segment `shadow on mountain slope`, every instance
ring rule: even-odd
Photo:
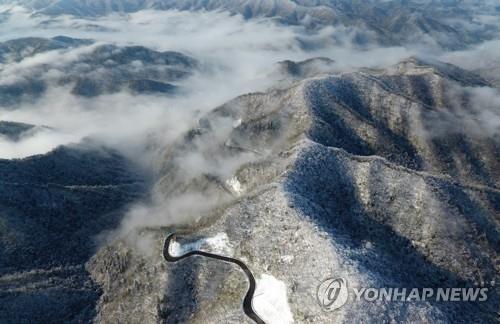
[[[114,151],[89,145],[81,145],[72,147],[61,147],[45,155],[18,160],[0,160],[0,301],[0,319],[19,322],[34,321],[38,323],[54,322],[89,322],[95,315],[95,306],[100,294],[100,288],[92,282],[83,265],[95,252],[97,245],[96,236],[119,225],[125,207],[142,196],[145,189],[144,177],[134,171],[132,165]]]
[[[374,280],[377,287],[473,287],[479,282],[488,283],[496,278],[496,271],[488,252],[499,251],[498,232],[492,222],[491,215],[498,214],[498,209],[489,210],[479,204],[474,192],[440,179],[418,176],[403,170],[394,170],[379,159],[362,158],[359,162],[344,152],[315,144],[302,153],[285,182],[285,188],[293,205],[332,235],[332,239],[351,254]],[[449,321],[481,321],[485,323],[493,319],[499,303],[495,292],[491,289],[488,303],[462,303],[458,304],[433,302]],[[491,206],[498,206],[500,194],[490,192]],[[396,303],[388,308],[400,313],[402,307]],[[386,320],[382,315],[371,314],[368,307],[365,316],[374,316]],[[370,254],[361,253],[368,243]],[[486,238],[476,237],[484,232],[488,233]]]

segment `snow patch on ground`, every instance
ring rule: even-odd
[[[242,119],[241,118],[237,120],[233,123],[233,128],[235,128],[239,127],[242,123]]]
[[[282,262],[287,263],[289,264],[293,262],[294,258],[294,256],[292,255],[284,255],[286,256],[281,256],[281,258],[280,258]]]
[[[290,324],[294,322],[292,313],[291,313],[287,297],[287,289],[285,283],[270,275],[264,274],[257,281],[257,286],[253,301],[253,307],[257,314],[268,324]]]
[[[172,241],[170,247],[170,254],[176,257],[182,256],[189,252],[197,250],[206,252],[228,256],[232,255],[232,247],[230,243],[229,239],[226,233],[220,233],[215,236],[201,239],[190,243],[182,244],[176,241]]]
[[[238,195],[238,196],[242,194],[243,190],[241,184],[237,178],[238,177],[233,177],[225,182],[230,187],[232,191]]]

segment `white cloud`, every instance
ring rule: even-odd
[[[500,56],[497,54],[500,53],[500,40],[492,40],[480,44],[469,49],[460,51],[442,53],[439,58],[440,60],[454,64],[463,68],[472,70],[477,69],[485,69],[500,66]]]
[[[274,84],[276,76],[272,73],[276,62],[284,60],[298,61],[319,56],[335,60],[334,71],[340,72],[354,70],[360,67],[380,67],[394,64],[406,57],[419,53],[419,45],[409,49],[402,47],[378,47],[369,41],[363,50],[355,45],[353,39],[359,30],[340,27],[328,27],[314,33],[306,32],[303,28],[277,25],[270,20],[260,19],[246,21],[241,16],[220,12],[142,11],[127,15],[113,15],[89,20],[67,16],[51,18],[42,15],[32,16],[25,10],[14,8],[10,13],[10,18],[0,23],[0,29],[7,32],[0,35],[0,41],[26,36],[52,37],[60,35],[93,39],[100,43],[113,43],[119,45],[142,45],[161,51],[172,50],[193,56],[201,62],[201,69],[179,84],[187,90],[183,95],[169,98],[149,95],[133,95],[126,92],[104,95],[94,98],[83,98],[72,95],[70,86],[56,86],[49,82],[48,91],[36,103],[26,103],[14,110],[0,108],[0,119],[52,127],[52,132],[37,134],[18,143],[0,140],[0,158],[22,157],[46,152],[60,145],[79,141],[86,137],[92,137],[120,150],[149,169],[155,167],[156,154],[194,126],[203,114],[237,96],[245,93],[265,90]],[[126,232],[139,226],[153,226],[168,225],[196,220],[225,199],[211,194],[193,192],[180,194],[170,199],[161,196],[150,205],[135,205],[125,217],[121,232]],[[93,45],[71,50],[60,50],[39,54],[21,61],[0,66],[0,84],[25,77],[41,65],[50,64],[52,68],[42,76],[48,81],[53,80],[63,74],[65,65],[74,61],[97,46]],[[206,173],[216,174],[222,182],[231,179],[240,165],[257,158],[251,154],[242,155],[229,159],[215,159],[201,149],[182,157],[179,163],[188,177],[196,177]],[[494,50],[499,44],[490,41],[468,52],[441,55],[446,61],[469,62],[477,53],[495,59]],[[217,135],[223,136],[225,130],[231,130],[236,120],[223,121]],[[134,62],[130,68],[138,68],[141,62]],[[305,49],[304,44],[309,44],[309,50]],[[490,129],[497,129],[494,122]]]
[[[49,64],[52,68],[42,76],[49,81],[64,74],[66,65],[103,43],[114,43],[120,45],[142,45],[162,51],[173,50],[192,55],[202,63],[203,70],[181,83],[188,91],[185,95],[170,99],[150,96],[133,96],[127,93],[122,93],[90,99],[77,98],[70,94],[70,88],[51,86],[42,99],[33,104],[26,104],[15,111],[0,110],[0,119],[51,126],[60,132],[71,136],[53,137],[53,145],[47,144],[31,151],[26,147],[15,153],[15,145],[11,143],[12,149],[1,151],[0,158],[18,157],[41,153],[62,144],[88,136],[98,137],[120,148],[141,146],[153,130],[158,131],[166,138],[173,139],[192,125],[201,114],[241,94],[265,90],[275,82],[270,73],[276,62],[287,59],[301,60],[316,56],[331,57],[337,61],[338,70],[363,66],[373,66],[391,64],[412,53],[402,48],[374,48],[362,53],[352,45],[352,33],[347,30],[329,27],[313,35],[306,35],[302,27],[284,27],[266,19],[247,21],[240,16],[221,12],[142,11],[127,15],[115,15],[89,20],[67,16],[51,18],[40,15],[32,16],[26,11],[16,7],[11,13],[11,18],[0,24],[0,29],[9,31],[1,36],[0,40],[28,36],[53,37],[59,35],[97,40],[99,44],[68,50],[56,50],[29,57],[20,62],[0,65],[0,84],[12,83],[28,76],[41,66]],[[302,50],[301,45],[304,40],[315,42],[323,46],[311,51]]]

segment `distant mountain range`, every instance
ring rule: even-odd
[[[116,12],[129,13],[145,9],[167,10],[171,9],[186,10],[223,10],[242,15],[247,19],[262,17],[274,18],[285,25],[303,25],[312,29],[326,26],[337,25],[359,28],[357,39],[358,45],[365,45],[369,37],[363,34],[367,31],[380,45],[393,45],[410,44],[416,41],[423,41],[430,37],[440,46],[447,49],[459,49],[492,37],[497,28],[492,25],[482,24],[473,19],[474,14],[500,12],[500,10],[491,3],[480,1],[437,0],[421,1],[404,0],[384,1],[311,0],[112,0],[103,1],[99,0],[12,0],[3,2],[19,4],[36,12],[54,16],[68,14],[80,17],[96,17]]]
[[[27,38],[15,39],[0,43],[0,63],[18,62],[28,57],[31,57],[38,54],[53,50],[69,49],[85,45],[89,45],[94,42],[90,40],[75,39],[63,36],[59,36],[50,39],[42,38],[33,38],[35,37]]]
[[[145,166],[131,160],[144,160],[90,137],[58,147],[49,152],[20,159],[0,159],[0,323],[250,323],[242,309],[242,299],[248,287],[241,272],[229,263],[195,257],[169,264],[164,258],[163,244],[167,234],[178,231],[185,237],[176,246],[203,249],[198,240],[224,236],[227,256],[245,263],[259,282],[266,276],[273,276],[285,293],[282,297],[296,323],[497,323],[500,300],[498,296],[500,236],[500,154],[498,69],[471,70],[417,55],[383,67],[340,69],[333,56],[275,62],[269,73],[276,82],[262,92],[242,93],[202,114],[189,99],[178,105],[194,112],[181,135],[152,142],[154,153]],[[52,38],[19,38],[0,43],[0,144],[15,145],[49,127],[4,119],[4,114],[29,113],[22,104],[29,101],[31,109],[54,86],[90,103],[106,94],[183,96],[181,82],[205,72],[200,59],[173,51],[161,52],[142,46],[124,46],[60,36]],[[225,10],[252,20],[267,17],[286,25],[304,25],[304,33],[315,33],[320,27],[341,25],[362,30],[356,37],[357,44],[401,45],[426,38],[446,49],[462,49],[494,37],[498,27],[479,23],[474,15],[500,13],[495,1],[453,1],[201,0],[5,0],[1,4],[21,4],[39,14],[56,16],[67,14],[94,19],[113,12],[129,13],[144,9]],[[442,302],[434,300],[378,301],[351,300],[340,310],[326,313],[317,300],[318,286],[326,278],[346,278],[351,288],[380,287],[419,288],[488,287],[488,300],[481,302]],[[169,131],[153,136],[145,131],[144,147]],[[205,84],[198,101],[210,96],[211,84]],[[272,324],[283,324],[279,313]],[[218,79],[224,85],[237,80]],[[112,117],[104,123],[114,129]],[[129,118],[129,126],[142,122]]]
[[[63,86],[72,85],[72,93],[79,96],[92,97],[107,93],[112,93],[127,89],[135,93],[153,93],[169,95],[176,93],[179,88],[170,82],[180,81],[190,75],[197,66],[196,60],[177,52],[159,52],[140,46],[119,47],[114,45],[98,45],[87,50],[74,59],[55,67],[50,64],[37,64],[31,67],[31,71],[14,82],[0,84],[0,98],[3,106],[16,104],[23,100],[37,98],[44,94],[49,84]],[[92,45],[92,41],[59,36],[51,39],[39,38],[22,38],[0,43],[0,63],[18,62],[24,59],[38,54],[56,50],[66,51],[79,47]],[[54,78],[47,77],[47,70],[57,70],[61,73]]]
[[[38,128],[34,125],[22,123],[8,122],[4,121],[0,121],[0,135],[5,137],[11,141],[17,141],[23,136],[36,130]]]

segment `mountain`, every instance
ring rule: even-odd
[[[185,10],[224,10],[236,14],[240,14],[247,19],[263,17],[273,18],[286,25],[302,25],[314,29],[327,26],[344,26],[357,29],[355,39],[358,44],[364,46],[368,40],[374,38],[379,45],[400,45],[431,40],[445,49],[458,49],[492,38],[497,29],[494,25],[481,23],[473,15],[495,12],[492,5],[484,4],[480,5],[462,1],[412,1],[404,0],[382,1],[313,0],[159,0],[82,0],[16,0],[5,2],[19,4],[36,12],[54,16],[68,14],[80,17],[96,17],[118,12],[129,13],[145,9],[168,10],[172,9]]]
[[[95,306],[100,294],[100,289],[90,278],[83,264],[95,253],[99,243],[95,237],[104,231],[114,229],[119,223],[125,207],[143,196],[146,185],[144,177],[136,172],[134,166],[115,151],[97,146],[89,142],[71,146],[61,147],[47,154],[18,160],[0,160],[0,322],[52,322],[60,320],[67,322],[89,322],[95,315]]]
[[[103,322],[136,321],[173,323],[248,322],[242,311],[240,302],[246,287],[240,272],[229,264],[201,258],[190,258],[174,264],[166,263],[162,255],[162,243],[169,231],[184,233],[184,244],[204,238],[227,237],[226,255],[244,261],[258,279],[273,277],[286,286],[287,300],[294,320],[299,323],[360,322],[494,322],[499,304],[497,293],[489,284],[498,280],[498,220],[500,197],[498,170],[499,141],[475,132],[466,113],[475,114],[470,92],[490,86],[483,78],[451,65],[411,58],[389,68],[306,78],[285,89],[277,89],[242,96],[216,109],[200,120],[199,125],[164,151],[160,179],[155,186],[155,196],[167,205],[162,208],[168,213],[168,202],[197,197],[183,212],[206,213],[195,225],[187,220],[185,225],[142,229],[132,236],[142,238],[150,248],[147,253],[125,239],[117,241],[100,250],[88,264],[89,271],[103,289],[98,308],[98,320]],[[399,302],[350,302],[337,312],[324,312],[315,298],[319,282],[330,277],[344,277],[352,287],[490,287],[488,302],[448,303],[431,301]],[[449,130],[444,126],[453,115],[457,127]],[[440,125],[447,134],[435,132]],[[463,98],[463,103],[457,106],[456,97]],[[192,165],[193,160],[204,163]]]
[[[41,128],[34,125],[22,123],[10,122],[4,121],[0,121],[0,137],[2,136],[6,138],[11,141],[15,142],[20,140],[23,136],[28,136],[34,133]]]
[[[10,68],[0,69],[0,73],[11,75],[17,66],[11,62],[19,62],[40,53],[50,54],[67,53],[78,50],[74,59],[64,59],[56,66],[51,62],[36,64],[29,68],[22,67],[21,76],[10,82],[3,82],[0,86],[0,97],[3,106],[14,106],[25,100],[33,100],[38,98],[46,92],[50,85],[63,86],[71,85],[73,94],[85,97],[93,97],[109,93],[115,93],[125,89],[137,93],[152,93],[170,95],[180,91],[178,87],[170,82],[180,81],[191,75],[198,65],[194,59],[177,52],[159,52],[140,46],[131,46],[121,47],[109,44],[99,45],[92,45],[92,41],[62,37],[56,37],[51,39],[37,38],[22,38],[0,43],[0,56]]]
[[[500,185],[500,80],[493,50],[497,47],[499,9],[495,0],[465,0],[0,0],[0,25],[11,35],[52,35],[14,39],[0,43],[0,151],[15,156],[39,150],[47,153],[20,158],[0,159],[0,323],[268,323],[497,323],[499,315]],[[367,298],[376,289],[442,289],[455,296],[454,288],[486,291],[486,300],[444,302],[431,297],[389,301],[381,296]],[[154,37],[175,47],[174,39],[192,55],[143,47]],[[200,15],[151,12],[143,9],[201,11]],[[42,151],[70,138],[83,138],[77,142]],[[132,31],[154,30],[143,41]],[[207,25],[214,17],[229,20],[213,27]],[[55,35],[66,31],[82,39]],[[357,298],[357,289],[366,289],[364,298]],[[326,302],[333,301],[334,311],[326,311]],[[85,39],[89,34],[108,42]],[[240,18],[206,12],[227,12]],[[432,57],[463,63],[448,64]],[[131,42],[118,46],[114,38]],[[241,93],[251,88],[262,92]],[[179,28],[164,28],[179,22]]]
[[[294,62],[289,60],[283,61],[277,63],[277,69],[276,74],[284,78],[301,79],[313,76],[322,73],[335,72],[335,61],[328,58],[320,57],[322,58],[312,58],[304,61],[298,62]]]
[[[58,36],[50,39],[30,37],[28,38],[20,38],[0,43],[0,63],[18,62],[28,57],[31,57],[37,54],[53,50],[57,50],[73,48],[85,45],[90,45],[93,41],[81,39],[75,39],[62,36]]]

